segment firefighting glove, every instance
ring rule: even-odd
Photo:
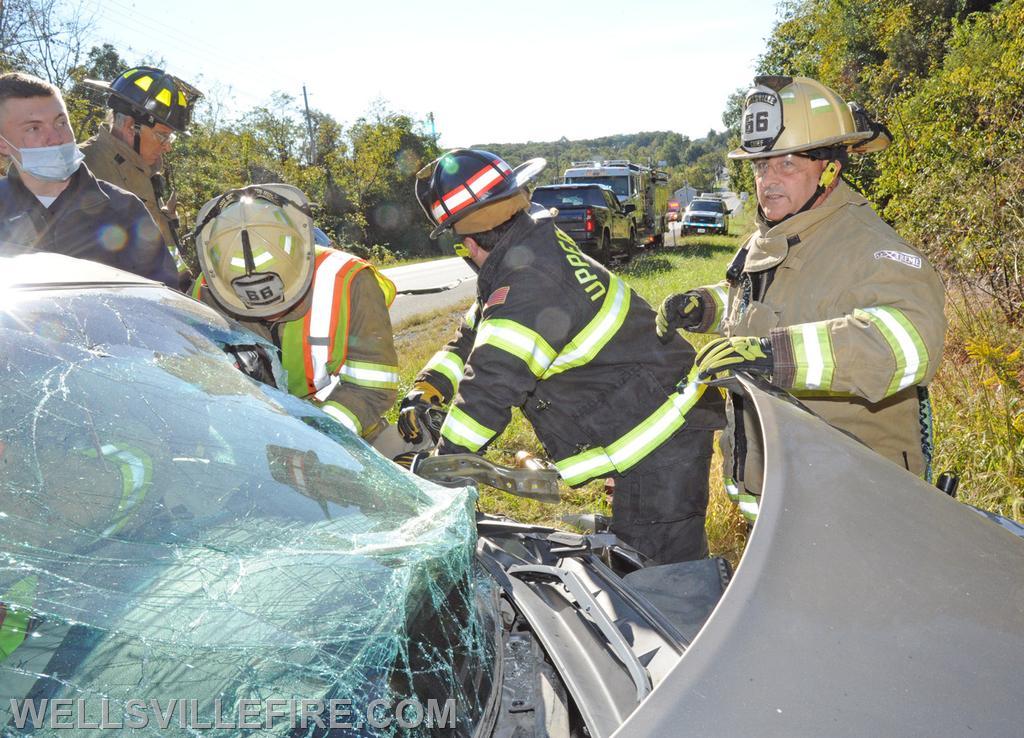
[[[695,363],[698,379],[718,378],[736,371],[744,371],[757,374],[771,375],[774,367],[771,344],[769,338],[749,337],[718,338],[705,346],[696,356]]]
[[[415,474],[422,460],[430,456],[430,452],[405,452],[394,457],[393,461],[400,466],[406,469],[411,473]]]
[[[440,392],[430,383],[422,381],[414,384],[413,388],[401,402],[397,423],[397,430],[405,441],[416,444],[424,442],[424,428],[436,442],[439,435],[439,425],[432,421],[444,412],[444,399]]]
[[[670,340],[671,332],[681,328],[688,330],[693,328],[700,324],[703,316],[703,309],[700,295],[696,290],[671,295],[662,302],[657,312],[656,319],[656,333],[664,344]]]
[[[264,347],[257,345],[226,345],[223,350],[234,358],[234,366],[245,374],[260,382],[277,387],[272,367],[272,362]]]

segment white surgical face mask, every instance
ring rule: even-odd
[[[84,156],[74,141],[54,146],[30,148],[16,148],[6,137],[0,136],[12,148],[19,153],[19,157],[11,157],[21,171],[41,180],[56,182],[66,181],[78,170],[83,160]]]

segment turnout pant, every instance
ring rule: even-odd
[[[615,477],[612,530],[618,537],[652,559],[653,563],[662,564],[705,558],[708,554],[705,523],[708,500],[708,481],[712,447],[713,432],[709,430],[688,429],[684,428],[627,473]]]

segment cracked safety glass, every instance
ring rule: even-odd
[[[281,374],[274,347],[190,300],[158,289],[29,291],[4,295],[0,307],[0,699],[0,734],[89,735],[103,719],[143,735],[437,735],[471,735],[494,698],[496,621],[493,591],[475,565],[474,490],[441,488],[407,474],[311,405],[251,379],[237,369],[228,347],[263,345]]]

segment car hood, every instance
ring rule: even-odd
[[[1024,541],[809,414],[806,410],[741,378],[732,384],[755,404],[766,454],[761,510],[736,574],[707,623],[670,674],[614,734],[618,738],[680,734],[706,736],[1021,735],[1019,674],[1024,657]]]

